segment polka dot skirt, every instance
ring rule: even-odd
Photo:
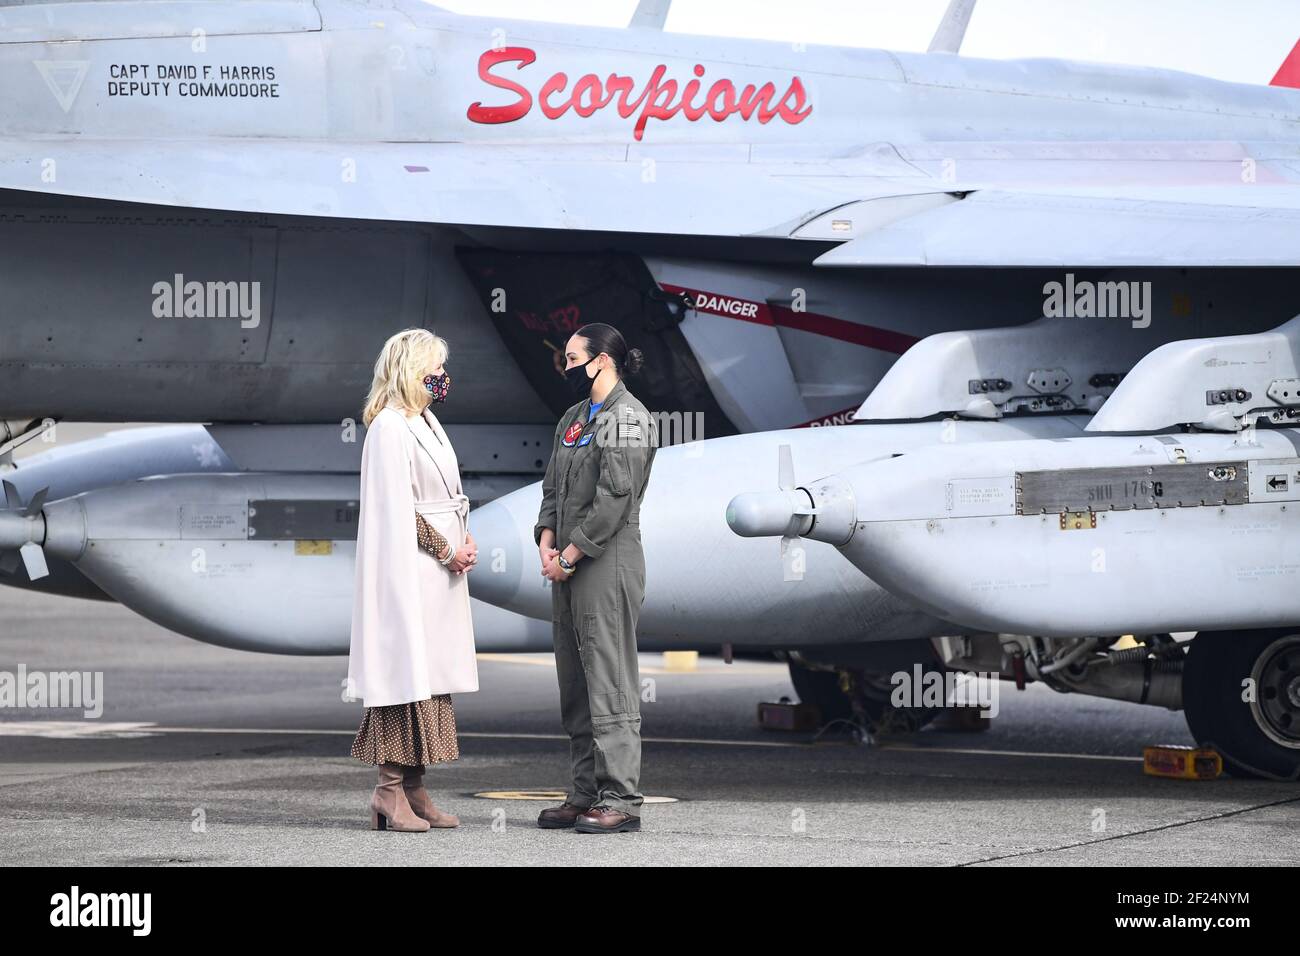
[[[450,693],[415,702],[366,708],[351,748],[351,756],[370,764],[391,763],[413,766],[456,760],[459,756],[455,717]]]

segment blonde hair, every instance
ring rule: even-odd
[[[449,349],[446,340],[423,328],[408,328],[394,334],[384,344],[374,366],[372,384],[362,411],[363,424],[368,427],[379,412],[387,405],[393,404],[413,412],[425,408],[428,393],[423,384],[423,377],[427,370],[439,366],[447,360]]]

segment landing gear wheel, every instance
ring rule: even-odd
[[[851,669],[840,671],[817,670],[790,660],[788,666],[792,683],[800,701],[813,704],[818,708],[822,725],[838,720],[865,724],[871,734],[909,733],[919,731],[942,711],[938,708],[916,707],[895,707],[890,699],[894,689],[890,674]],[[861,710],[861,717],[855,717],[854,697]],[[926,665],[926,669],[943,673],[941,668]]]
[[[800,702],[814,704],[820,713],[820,723],[824,724],[837,720],[851,720],[853,715],[849,698],[840,685],[840,674],[836,671],[816,670],[790,660],[788,666],[791,681]]]
[[[942,708],[919,706],[897,707],[891,700],[895,687],[890,674],[856,670],[850,672],[851,686],[851,699],[855,690],[867,728],[872,735],[888,736],[918,732],[942,712]],[[942,668],[931,668],[923,666],[923,671],[928,674],[932,670],[937,672],[941,681],[944,672]]]
[[[1190,644],[1183,675],[1184,712],[1188,727],[1200,745],[1214,746],[1223,757],[1226,769],[1234,776],[1300,780],[1300,630],[1279,630],[1201,633]]]

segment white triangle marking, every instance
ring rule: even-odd
[[[62,61],[34,61],[35,66],[41,74],[46,84],[65,113],[69,112],[84,81],[90,60],[64,60]]]

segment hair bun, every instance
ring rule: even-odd
[[[643,365],[644,359],[642,351],[637,348],[632,348],[628,351],[625,363],[626,370],[629,375],[635,375]]]

